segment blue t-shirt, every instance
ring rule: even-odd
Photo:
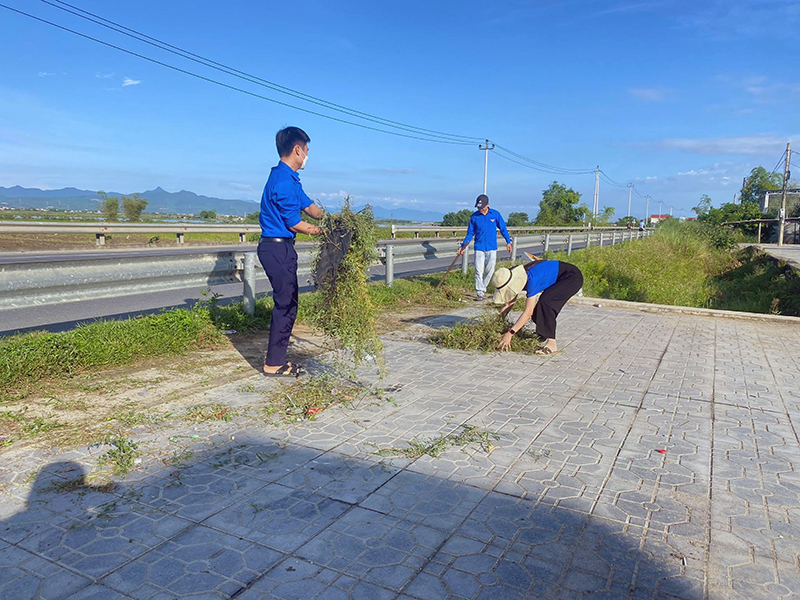
[[[527,283],[525,287],[527,293],[527,297],[532,297],[553,285],[557,280],[559,268],[559,261],[555,260],[547,260],[538,263],[527,270]]]
[[[263,192],[261,202],[259,223],[264,237],[281,237],[292,238],[296,237],[296,233],[288,229],[297,225],[301,222],[300,212],[314,203],[303,191],[298,174],[282,160],[277,166],[272,168]]]
[[[466,236],[461,245],[463,247],[467,246],[474,236],[475,240],[474,249],[477,251],[488,251],[497,250],[497,232],[498,228],[508,244],[512,243],[505,223],[499,212],[490,208],[485,216],[479,211],[475,211],[471,216]]]

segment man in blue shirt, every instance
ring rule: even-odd
[[[268,348],[263,369],[265,376],[298,376],[303,372],[300,366],[286,361],[286,354],[298,307],[297,253],[294,247],[296,233],[319,235],[323,229],[301,219],[301,211],[315,219],[322,218],[323,212],[303,191],[297,172],[305,167],[308,159],[310,138],[301,128],[288,127],[279,131],[276,136],[276,145],[280,159],[278,165],[272,168],[261,198],[260,223],[262,232],[257,252],[260,261],[272,285],[274,306],[271,319]]]
[[[510,237],[504,221],[499,212],[489,208],[489,199],[484,193],[477,197],[475,206],[478,210],[473,213],[470,219],[466,236],[459,249],[457,255],[462,256],[474,236],[475,240],[475,286],[477,296],[476,300],[481,301],[486,299],[485,292],[494,272],[497,250],[497,229],[502,233],[507,245],[507,250],[511,255],[512,247]]]

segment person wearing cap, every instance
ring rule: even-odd
[[[475,237],[475,285],[478,302],[486,299],[485,292],[494,272],[497,250],[497,230],[499,230],[506,241],[508,251],[511,255],[512,249],[511,240],[505,223],[499,212],[490,208],[488,196],[482,194],[477,197],[475,205],[477,209],[471,216],[468,227],[467,233],[457,253],[458,257],[463,255],[471,240]]]
[[[298,280],[297,276],[298,256],[294,246],[297,233],[320,235],[323,229],[301,219],[301,211],[314,219],[320,219],[324,213],[304,192],[297,172],[305,167],[308,159],[310,138],[301,128],[287,127],[276,133],[276,145],[280,160],[277,166],[272,168],[262,195],[259,221],[262,232],[257,249],[258,256],[272,287],[274,306],[271,319],[268,348],[263,369],[264,375],[297,377],[304,372],[300,365],[286,361],[286,355],[298,308]]]
[[[556,338],[556,319],[566,302],[580,290],[583,284],[583,275],[577,267],[569,263],[555,260],[539,260],[523,265],[519,265],[512,268],[499,268],[492,279],[495,289],[493,303],[503,305],[501,314],[508,312],[513,306],[518,295],[524,291],[527,297],[525,308],[516,322],[502,337],[499,346],[500,350],[508,350],[514,335],[532,318],[536,326],[536,334],[545,341],[545,346],[535,353],[541,355],[549,355],[557,352]]]

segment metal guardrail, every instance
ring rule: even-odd
[[[247,234],[254,233],[260,234],[261,230],[259,224],[239,224],[235,225],[215,224],[194,224],[134,223],[48,223],[0,221],[0,233],[66,233],[95,234],[96,245],[105,245],[105,239],[106,235],[138,233],[171,234],[176,235],[177,243],[184,243],[184,236],[189,233],[239,233],[239,242],[245,242]]]
[[[391,238],[396,240],[396,234],[400,232],[414,232],[414,238],[419,238],[420,232],[433,232],[436,239],[443,233],[448,233],[454,237],[460,233],[465,234],[468,227],[447,227],[435,225],[403,226],[391,225]],[[510,234],[521,234],[526,233],[533,234],[538,232],[541,233],[549,231],[571,231],[578,232],[608,230],[628,230],[624,227],[592,227],[590,224],[584,227],[539,226],[511,227],[507,228]]]
[[[262,269],[257,268],[256,252],[222,250],[163,256],[128,256],[117,254],[53,262],[17,263],[0,265],[0,310],[57,304],[65,302],[104,298],[240,282],[244,284],[245,309],[251,310],[254,305],[256,281],[267,278]],[[379,263],[386,266],[386,283],[390,286],[394,278],[394,264],[398,263],[454,257],[459,241],[429,239],[418,242],[379,243]],[[576,241],[592,245],[624,242],[648,236],[651,232],[625,231],[580,233],[546,233],[542,235],[513,237],[512,257],[515,261],[518,247],[532,247],[546,251],[555,245],[565,244],[569,255]],[[313,246],[298,247],[298,276],[310,276],[314,250]],[[470,253],[468,249],[462,260],[462,271],[467,272]]]
[[[261,230],[259,224],[208,224],[124,223],[96,223],[86,222],[64,223],[45,223],[25,221],[0,221],[0,233],[65,233],[94,234],[97,246],[105,246],[106,236],[116,234],[146,233],[163,234],[175,234],[177,243],[183,244],[185,234],[200,233],[238,233],[240,242],[245,242],[248,234],[260,234]],[[410,227],[391,225],[391,238],[395,240],[397,232],[413,232],[415,238],[419,238],[420,232],[432,231],[436,239],[443,233],[448,233],[452,236],[466,233],[467,227],[415,226]],[[601,231],[622,230],[626,228],[608,227],[534,227],[508,227],[509,234],[540,233],[548,231]],[[385,225],[377,226],[388,229]]]

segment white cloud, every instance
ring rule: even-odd
[[[134,80],[126,76],[123,80],[122,86],[124,87],[136,85],[138,85],[142,82],[139,80]]]
[[[673,94],[672,90],[655,88],[632,88],[627,91],[639,100],[650,102],[662,102],[671,100]]]
[[[95,75],[96,78],[105,79],[109,79],[113,78],[115,74],[112,72],[110,73],[96,72]]]
[[[233,182],[229,183],[229,186],[237,190],[244,191],[251,191],[253,190],[252,185],[248,184],[238,183]]]
[[[700,139],[676,138],[659,140],[652,143],[656,148],[664,150],[677,150],[688,154],[721,155],[779,155],[787,142],[799,138],[797,136],[780,137],[767,134],[763,135],[757,135]]]
[[[701,34],[715,39],[740,40],[747,38],[767,39],[772,38],[784,38],[793,36],[800,22],[800,6],[795,2],[783,2],[772,0],[713,0],[698,4],[697,8],[678,18],[678,22],[684,26],[699,30]]]
[[[38,74],[39,77],[43,77],[54,76],[55,74],[56,73],[48,72],[41,72],[42,71],[38,72]]]

